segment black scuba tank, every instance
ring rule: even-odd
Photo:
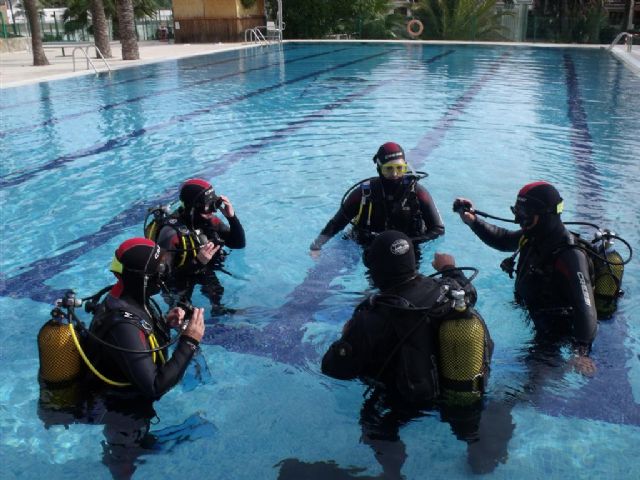
[[[448,403],[467,405],[478,401],[483,393],[486,372],[485,353],[487,342],[485,325],[483,321],[473,309],[468,307],[465,301],[465,292],[461,290],[453,290],[449,293],[453,299],[453,309],[451,314],[441,322],[439,329],[439,359],[440,383],[442,390],[443,399]]]
[[[622,294],[621,285],[624,272],[623,260],[621,256],[614,248],[612,238],[604,238],[598,250],[598,256],[606,258],[606,262],[600,258],[594,258],[593,262],[595,271],[594,292],[597,313],[599,318],[610,318],[617,308],[617,300]]]

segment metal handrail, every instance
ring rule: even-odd
[[[262,32],[261,33],[260,27],[256,27],[249,29],[245,30],[245,43],[257,43],[261,45],[265,45],[269,43]]]
[[[110,73],[111,69],[109,64],[106,60],[99,48],[95,45],[89,45],[85,47],[79,46],[75,47],[72,52],[73,69],[74,73],[76,71],[75,56],[76,50],[80,50],[85,57],[87,61],[87,70],[91,66],[96,74],[100,72],[99,71],[91,60],[89,54],[88,55],[89,48],[94,47],[97,55],[100,57]]]
[[[623,38],[625,38],[625,40],[627,48],[627,52],[631,52],[633,41],[634,34],[632,34],[628,32],[620,32],[616,37],[609,46],[608,49],[610,52],[616,44]]]

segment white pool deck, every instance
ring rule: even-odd
[[[67,47],[63,57],[61,48],[46,48],[45,53],[50,63],[48,66],[32,66],[32,54],[28,51],[0,53],[0,88],[7,88],[83,75],[95,74],[93,69],[86,70],[87,62],[77,52],[76,57],[76,72],[73,71],[73,62],[70,52],[71,48]],[[139,42],[140,59],[135,61],[122,61],[120,44],[116,42],[111,43],[113,58],[108,60],[110,66],[113,70],[168,60],[208,54],[220,51],[260,47],[239,43],[231,43],[177,44],[155,41]],[[640,46],[635,45],[629,54],[624,45],[614,47],[613,53],[631,69],[636,75],[640,76]],[[515,48],[525,46],[548,47],[606,48],[606,45],[573,45],[513,43],[507,43]],[[92,60],[100,71],[107,70],[105,66],[98,60]],[[477,42],[420,42],[425,44],[458,43],[479,43]]]

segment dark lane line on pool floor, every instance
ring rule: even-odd
[[[329,251],[323,251],[318,263],[311,267],[302,283],[295,288],[284,305],[270,314],[266,312],[271,321],[261,329],[253,327],[236,327],[219,323],[209,325],[202,343],[218,345],[228,350],[268,357],[280,362],[302,366],[306,360],[315,361],[319,355],[314,346],[304,340],[305,324],[312,321],[322,302],[332,294],[331,283],[340,272],[349,272],[360,259],[360,250],[343,242],[337,246],[334,241]],[[558,395],[545,389],[535,389],[522,399],[547,415],[558,416],[568,416],[603,421],[615,424],[640,425],[640,411],[637,407],[629,380],[628,361],[631,355],[623,343],[628,336],[627,316],[621,312],[615,319],[601,327],[595,344],[596,356],[603,349],[602,372],[591,379],[569,397]],[[460,116],[489,79],[495,76],[500,64],[496,63],[449,108],[431,131],[424,135],[409,153],[410,157],[423,158],[416,168],[420,168],[426,159],[440,144],[456,118]],[[577,78],[569,75],[567,84],[569,88],[568,102],[571,121],[580,141],[575,143],[578,149],[574,154],[574,161],[586,161],[584,153],[592,151],[587,146],[591,140],[584,110],[580,111],[582,103],[577,88]],[[502,55],[500,62],[505,60],[508,55]],[[614,393],[611,384],[618,385]]]
[[[74,154],[62,156],[34,169],[9,178],[5,177],[0,180],[0,189],[18,185],[27,181],[41,173],[59,168],[75,160],[105,152],[127,145],[131,140],[142,136],[148,133],[157,132],[177,123],[187,121],[199,116],[210,113],[216,108],[233,104],[264,93],[336,70],[349,66],[393,53],[396,49],[370,55],[319,70],[288,80],[281,82],[217,102],[207,107],[199,109],[189,113],[175,116],[166,121],[144,128],[138,129],[130,133],[80,151]]]
[[[202,343],[219,345],[229,350],[269,357],[281,362],[300,366],[307,359],[315,359],[318,355],[313,346],[303,341],[305,324],[312,321],[312,315],[319,310],[321,303],[333,294],[329,286],[340,273],[347,273],[355,267],[361,256],[359,247],[341,244],[341,248],[335,247],[335,240],[322,253],[319,259],[308,271],[303,281],[287,296],[288,300],[282,306],[270,313],[266,312],[264,316],[272,319],[261,329],[253,327],[240,328],[220,323],[208,326]],[[440,144],[452,126],[455,119],[461,115],[488,81],[495,77],[496,73],[510,54],[506,52],[493,62],[486,70],[444,113],[432,129],[420,138],[415,147],[409,151],[408,157],[420,159],[412,162],[415,168],[420,169],[430,155]]]
[[[277,60],[274,62],[255,67],[228,73],[218,76],[195,81],[181,85],[163,89],[128,99],[79,112],[69,114],[49,119],[41,123],[30,125],[25,125],[8,130],[0,131],[0,139],[8,135],[54,125],[58,125],[68,120],[79,118],[83,116],[108,111],[124,105],[136,103],[143,100],[174,92],[186,92],[186,89],[197,86],[207,84],[245,74],[262,70],[281,65],[283,61]],[[343,48],[287,60],[283,63],[289,64],[304,60],[339,52],[346,50],[348,48]]]
[[[563,55],[565,71],[565,80],[567,91],[567,112],[571,125],[570,141],[572,158],[576,171],[577,182],[579,186],[578,190],[580,199],[575,207],[579,217],[591,221],[597,222],[598,218],[592,214],[595,208],[600,217],[604,214],[603,203],[603,193],[596,164],[593,159],[593,140],[589,128],[586,111],[580,90],[579,82],[574,62],[571,55],[567,53]]]
[[[552,392],[533,392],[532,396],[540,409],[550,415],[561,416],[571,412],[580,412],[582,417],[614,423],[640,425],[640,411],[635,403],[632,389],[629,380],[629,370],[627,366],[632,354],[624,347],[624,340],[630,336],[627,315],[622,310],[613,319],[600,322],[598,333],[594,342],[594,354],[596,359],[603,358],[600,367],[606,369],[606,374],[600,372],[567,397]],[[597,223],[603,220],[604,209],[602,208],[604,195],[595,163],[593,159],[593,140],[589,128],[574,61],[569,53],[563,55],[567,93],[567,114],[571,124],[571,134],[570,139],[573,164],[577,172],[580,199],[576,208],[578,220],[585,220]],[[612,385],[617,386],[612,394]]]
[[[67,269],[71,262],[88,252],[102,245],[126,229],[142,222],[142,217],[149,206],[172,202],[176,197],[179,189],[175,185],[154,199],[136,202],[101,227],[98,232],[83,236],[62,246],[63,251],[79,243],[80,246],[53,257],[39,260],[23,267],[26,271],[10,278],[5,278],[0,273],[0,296],[15,298],[29,298],[35,301],[47,303],[60,296],[64,291],[46,286],[45,282]],[[374,90],[396,80],[378,82],[330,103],[300,119],[292,121],[262,138],[218,158],[213,166],[192,175],[213,178],[223,175],[234,164],[258,152],[267,146],[281,140],[290,134],[322,118],[327,114],[336,109],[366,95]],[[426,63],[432,63],[453,53],[453,49],[427,59]]]
[[[74,97],[86,93],[95,93],[97,89],[111,88],[129,83],[152,79],[158,77],[157,71],[156,73],[119,80],[110,81],[112,74],[126,71],[133,69],[143,69],[160,66],[165,69],[168,64],[174,62],[188,61],[196,58],[214,56],[218,56],[225,52],[213,52],[196,56],[170,59],[150,64],[133,66],[108,73],[102,73],[98,75],[98,79],[103,81],[97,85],[93,84],[82,88],[73,89]],[[55,94],[43,95],[36,99],[5,105],[0,105],[0,111],[13,108],[34,104],[38,104],[42,102],[60,97],[69,98],[69,91],[66,90]],[[188,66],[179,67],[180,71],[186,71],[199,69],[233,62],[237,62],[245,57],[238,55],[228,59],[213,61],[209,61]],[[51,81],[37,83],[38,87],[51,88]],[[300,47],[295,45],[287,45],[287,50],[294,50]],[[237,50],[233,52],[240,52],[243,50]],[[61,82],[56,81],[56,86]]]

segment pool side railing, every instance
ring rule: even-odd
[[[80,51],[82,55],[86,58],[87,64],[86,70],[88,70],[90,65],[93,68],[95,73],[100,73],[91,59],[88,52],[91,47],[95,48],[96,54],[102,61],[106,67],[109,72],[112,72],[109,64],[98,47],[95,45],[89,45],[87,46],[78,46],[73,49],[72,53],[73,71],[76,72],[76,62],[75,64],[76,56],[75,57],[76,51]]]
[[[631,52],[634,38],[640,38],[640,34],[636,33],[624,32],[620,32],[615,38],[609,46],[608,49],[610,52],[616,44],[617,45],[620,41],[620,40],[624,38],[627,52]]]

